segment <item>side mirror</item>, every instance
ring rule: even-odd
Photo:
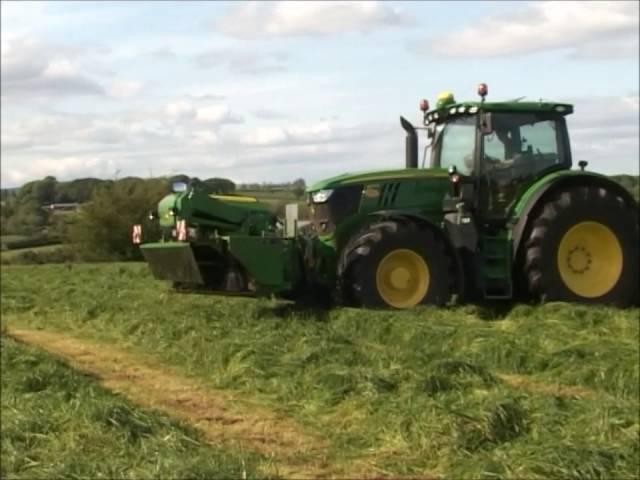
[[[480,129],[483,134],[491,134],[493,131],[492,124],[492,120],[491,113],[489,112],[485,112],[480,115]]]

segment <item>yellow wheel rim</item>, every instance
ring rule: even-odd
[[[430,272],[427,264],[422,256],[411,250],[405,249],[398,249],[390,252],[379,263],[376,273],[376,284],[379,295],[389,305],[396,308],[410,308],[420,303],[428,291],[430,283]]]
[[[574,293],[585,298],[595,298],[604,295],[614,287],[620,278],[623,266],[623,252],[619,241],[615,234],[606,226],[597,222],[588,221],[576,224],[565,233],[560,242],[558,250],[557,262],[560,275],[565,285]]]

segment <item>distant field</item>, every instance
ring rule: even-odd
[[[1,236],[0,237],[0,243],[4,244],[9,242],[25,240],[26,239],[30,237],[23,235],[3,235]]]
[[[57,245],[47,245],[43,246],[12,250],[7,250],[0,252],[0,257],[3,259],[14,259],[22,255],[26,252],[45,253],[60,251],[64,246],[59,244]]]
[[[173,293],[164,283],[152,280],[144,264],[15,266],[4,268],[0,307],[3,328],[52,331],[80,341],[97,342],[155,361],[155,365],[202,383],[204,387],[250,401],[324,440],[322,457],[307,458],[335,471],[350,472],[350,477],[421,476],[434,478],[621,479],[639,478],[640,342],[639,309],[621,310],[557,304],[542,306],[520,305],[502,310],[473,306],[438,309],[424,308],[409,312],[371,311],[337,308],[330,311],[305,310],[282,302]],[[55,444],[42,440],[37,461],[44,473],[58,452],[73,451],[75,423],[58,422]],[[106,431],[96,449],[104,449],[105,467],[113,462],[134,472],[138,461],[131,456],[111,455],[108,445],[122,444],[120,433]],[[44,418],[25,406],[19,431],[40,433],[42,419],[64,414],[65,404],[50,405]],[[12,409],[28,404],[30,393],[14,389]],[[207,469],[194,462],[193,476],[207,477]],[[51,387],[61,392],[72,388],[57,378]],[[88,467],[98,460],[96,455],[77,459]],[[3,431],[2,455],[12,441]],[[274,453],[274,465],[284,460]],[[15,470],[4,470],[9,477]]]

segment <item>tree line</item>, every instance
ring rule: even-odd
[[[144,190],[156,203],[161,196],[169,192],[174,181],[190,181],[188,175],[175,175],[175,176],[150,179],[144,179],[137,177],[126,177],[114,180],[107,180],[95,178],[83,178],[70,181],[58,181],[54,176],[48,176],[43,179],[29,182],[17,189],[2,189],[1,194],[2,206],[0,210],[0,234],[5,235],[33,235],[43,233],[60,235],[69,219],[48,210],[44,207],[54,204],[79,204],[84,206],[109,192],[114,195],[131,195],[130,204],[139,201],[139,196]],[[214,193],[233,193],[236,188],[234,182],[225,178],[209,178],[202,182]]]

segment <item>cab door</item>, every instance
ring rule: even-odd
[[[570,161],[565,153],[565,145],[566,126],[563,118],[547,114],[525,113],[492,113],[490,131],[482,132],[480,139],[478,191],[479,209],[481,216],[490,221],[506,220],[512,208],[522,192],[537,179],[555,169],[564,168]]]

